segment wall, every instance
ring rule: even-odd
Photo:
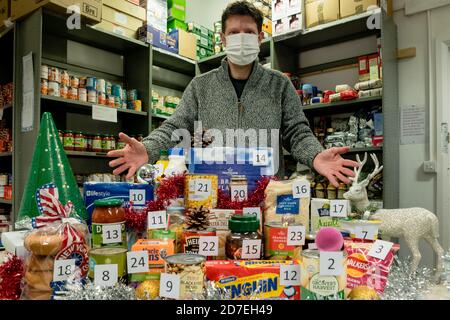
[[[402,4],[395,13],[394,18],[398,28],[398,48],[416,47],[417,51],[416,57],[399,61],[399,106],[419,105],[429,108],[428,97],[428,52],[427,43],[428,39],[427,30],[427,13],[423,12],[406,17]],[[436,213],[436,175],[423,173],[423,162],[429,160],[429,139],[425,145],[400,145],[400,207],[423,207]],[[431,34],[433,38],[445,30],[450,31],[450,6],[445,6],[431,11]],[[430,265],[433,261],[433,255],[428,246],[422,243],[421,250],[423,257],[423,263]],[[441,234],[449,231],[449,226],[441,226]],[[403,251],[403,255],[409,255],[408,251]]]
[[[221,19],[222,13],[228,3],[233,2],[232,0],[187,0],[186,16],[187,14],[186,21],[188,22],[192,21],[202,25],[210,29],[213,29],[213,24]]]

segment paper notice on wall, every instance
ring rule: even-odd
[[[29,54],[23,57],[23,79],[22,98],[21,131],[24,132],[28,132],[33,130],[34,114],[34,79],[33,58],[33,54],[31,51]]]
[[[421,106],[407,106],[401,108],[401,145],[420,144],[424,144],[426,136],[426,111],[425,107]]]

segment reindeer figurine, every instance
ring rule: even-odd
[[[378,220],[382,222],[379,228],[383,236],[387,238],[398,237],[403,236],[413,256],[412,265],[412,272],[416,271],[419,265],[421,258],[421,254],[419,250],[419,241],[422,237],[427,241],[437,255],[438,259],[437,269],[438,273],[443,270],[443,263],[442,258],[445,252],[438,241],[439,233],[439,222],[436,216],[431,212],[422,208],[411,208],[409,209],[394,209],[390,210],[380,209],[373,213],[370,218],[372,220]],[[366,189],[372,179],[383,170],[383,166],[380,167],[378,159],[375,154],[370,154],[375,165],[375,169],[364,181],[358,182],[363,167],[367,161],[367,152],[362,162],[358,154],[357,161],[359,164],[359,168],[355,168],[355,177],[350,180],[353,182],[348,192],[344,194],[344,198],[351,201],[360,214],[366,212],[370,205]]]

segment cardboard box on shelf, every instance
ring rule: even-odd
[[[143,41],[152,45],[170,52],[178,54],[178,39],[174,36],[178,35],[177,33],[173,35],[163,32],[150,25],[145,25],[140,28],[138,32],[139,40]]]
[[[331,22],[338,20],[340,16],[339,11],[339,0],[305,0],[306,27],[307,28],[311,28],[315,26]]]
[[[370,75],[370,80],[376,80],[380,79],[379,57],[379,55],[377,54],[375,54],[373,55],[368,56],[369,71]]]
[[[272,35],[272,20],[268,19],[269,18],[264,18],[263,23],[262,31],[268,33],[270,35]]]
[[[197,50],[196,52],[198,61],[199,60],[200,60],[210,56],[214,55],[214,51],[213,50],[209,50],[199,46],[197,46]]]
[[[103,30],[111,32],[119,35],[124,36],[135,39],[137,39],[137,30],[132,30],[119,25],[118,25],[106,20],[102,20],[100,23],[95,26],[95,28],[103,29]]]
[[[145,9],[133,3],[123,0],[103,0],[103,4],[117,10],[127,14],[136,18],[143,21],[147,18],[146,17]]]
[[[67,14],[67,8],[74,5],[79,5],[81,15],[88,23],[97,23],[101,21],[102,0],[45,0],[41,1],[37,0],[26,0],[28,1],[20,0],[11,0],[11,18],[13,21],[21,18],[43,6],[47,7],[52,10],[63,14]]]
[[[146,8],[146,23],[163,32],[167,33],[168,8],[167,0],[141,0],[141,6]]]
[[[367,81],[370,79],[369,66],[368,60],[368,56],[362,56],[358,58],[359,72],[359,80],[360,82]]]
[[[179,29],[177,31],[178,33],[178,37],[179,55],[189,58],[193,60],[196,60],[197,54],[196,38],[195,34],[189,33],[188,32],[184,30]],[[172,30],[171,35],[173,31]]]
[[[140,0],[126,0],[129,2],[134,4],[138,6],[140,5]]]
[[[207,38],[214,38],[214,32],[211,30],[210,30],[207,28],[195,23],[196,22],[190,22],[188,23],[187,24],[187,31]]]
[[[289,0],[272,0],[272,21],[279,20],[286,17],[288,15],[287,11],[288,5]]]
[[[143,24],[143,20],[140,20],[123,12],[118,11],[108,6],[104,5],[102,9],[102,20],[105,20],[129,29],[132,30],[137,31]]]
[[[275,36],[295,31],[302,30],[303,21],[303,17],[301,13],[291,16],[275,21],[273,25],[272,35]]]
[[[168,16],[172,18],[177,19],[181,21],[185,21],[186,19],[186,0],[169,0],[168,3]]]
[[[199,46],[209,50],[214,50],[214,42],[212,38],[209,38],[194,34],[196,36],[197,42],[197,46]]]
[[[10,16],[10,0],[0,0],[0,24],[3,24],[3,21],[8,19]]]
[[[378,0],[340,0],[340,14],[341,18],[349,17],[350,16],[363,13],[367,11],[371,6],[378,6]]]
[[[186,30],[187,28],[186,22],[175,19],[172,18],[167,21],[167,26],[168,32],[170,32],[175,29],[177,29]]]

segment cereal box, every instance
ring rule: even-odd
[[[139,239],[132,247],[132,251],[148,251],[149,263],[150,266],[164,266],[164,257],[174,254],[174,241],[171,239],[160,241],[162,240],[157,240]]]

